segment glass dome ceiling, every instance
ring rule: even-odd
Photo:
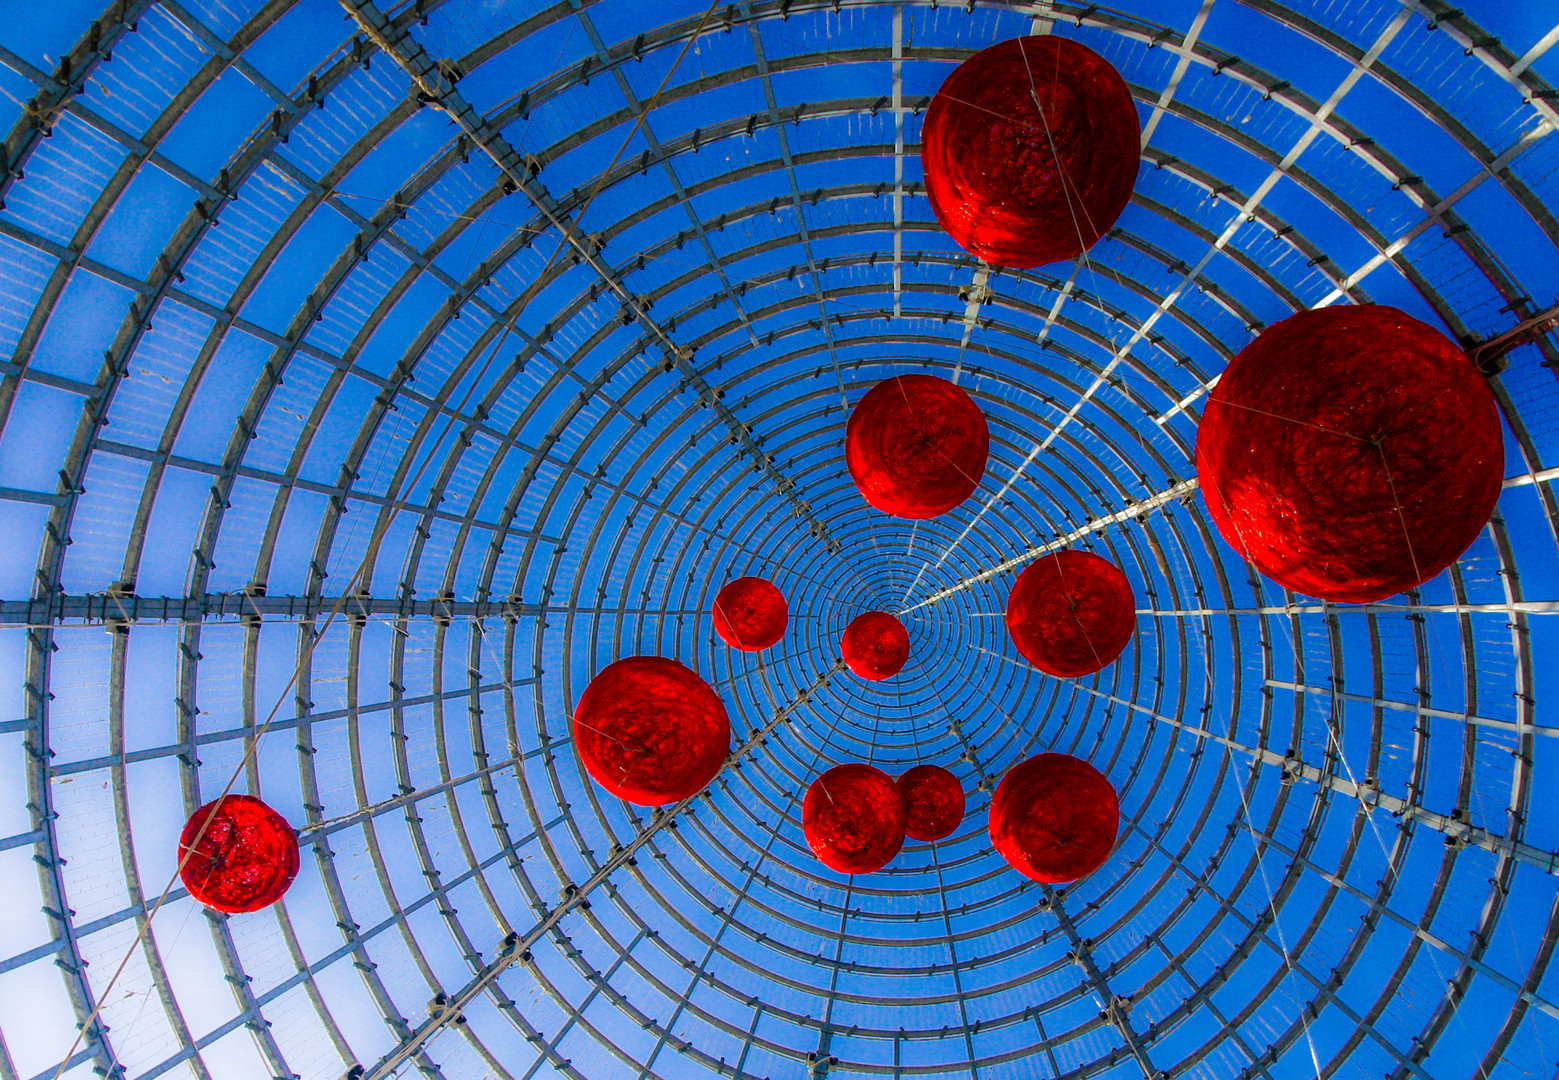
[[[0,82],[13,110],[0,161],[0,501],[1,720],[0,1077],[820,1078],[825,1077],[1552,1077],[1559,1060],[1554,693],[1559,347],[1546,333],[1559,265],[1559,31],[1549,4],[1422,0],[1130,0],[1101,4],[460,0],[60,0],[12,7],[0,32]],[[1508,430],[1505,490],[1490,526],[1450,571],[1387,603],[1339,607],[1288,593],[1251,571],[1209,525],[1191,460],[1202,394],[1254,332],[1304,306],[1388,302],[1484,348]],[[953,65],[982,47],[1023,33],[1073,36],[1117,65],[1137,98],[1145,150],[1133,205],[1086,260],[1018,273],[983,269],[938,229],[923,193],[918,144],[924,106]],[[713,684],[732,712],[735,756],[707,794],[668,812],[626,806],[588,782],[568,742],[571,707],[595,670],[635,652],[679,657]],[[990,418],[993,462],[973,500],[918,526],[868,511],[843,469],[848,408],[878,379],[914,370],[958,379]],[[965,825],[939,845],[912,843],[884,873],[847,879],[823,869],[801,839],[800,797],[815,774],[844,760],[948,766],[971,794]],[[1043,749],[1087,757],[1119,788],[1124,818],[1115,857],[1074,887],[1036,887],[991,851],[984,820],[995,780]],[[1085,680],[1052,680],[1020,661],[999,618],[1015,571],[1066,544],[1094,549],[1126,569],[1141,610],[1121,661]],[[233,918],[199,908],[173,877],[180,825],[233,780],[300,827],[304,870],[282,904]],[[746,573],[772,577],[790,597],[793,632],[768,654],[731,653],[714,638],[708,609],[721,583]],[[841,669],[837,638],[854,613],[902,609],[914,652],[899,678],[867,685]]]

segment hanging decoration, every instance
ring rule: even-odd
[[[944,82],[928,108],[922,130],[922,154],[927,194],[937,219],[962,248],[996,266],[1022,269],[1078,257],[1109,231],[1130,201],[1139,166],[1141,133],[1136,107],[1125,81],[1109,62],[1083,44],[1058,36],[1024,36],[995,44],[964,61]]]
[[[994,848],[1019,872],[1036,881],[1054,883],[1074,881],[1098,869],[1112,853],[1119,826],[1119,800],[1111,783],[1088,762],[1065,754],[1043,753],[1018,764],[1003,777],[992,799],[989,816],[989,832]]]
[[[845,874],[868,873],[879,870],[900,852],[905,835],[905,805],[897,783],[883,771],[865,763],[848,763],[832,767],[810,785],[803,802],[803,832],[816,857],[832,869]]]
[[[899,777],[897,783],[905,804],[907,837],[926,842],[934,842],[951,834],[963,821],[966,805],[965,794],[956,777],[947,769],[931,764],[922,764],[911,768]]]
[[[844,661],[851,671],[862,679],[874,681],[891,677],[901,670],[909,656],[909,639],[907,631],[900,620],[887,612],[871,611],[856,617],[847,627],[842,638],[841,648]]]
[[[200,806],[187,820],[179,840],[180,877],[193,898],[215,910],[229,914],[255,911],[275,903],[284,895],[300,870],[300,853],[296,831],[282,815],[258,798],[244,794],[230,794]]]
[[[885,513],[908,519],[930,519],[962,504],[978,487],[987,463],[990,442],[988,426],[982,411],[962,388],[946,380],[925,374],[908,374],[881,381],[865,394],[852,410],[846,429],[846,462],[854,483],[869,504]]]
[[[1441,573],[1479,536],[1496,505],[1504,476],[1503,432],[1494,394],[1464,351],[1437,330],[1392,307],[1368,305],[1330,307],[1301,312],[1267,329],[1231,361],[1209,398],[1198,429],[1196,457],[1200,483],[1209,512],[1225,540],[1259,570],[1288,590],[1340,603],[1369,603],[1410,589]]]
[[[714,601],[713,618],[715,631],[726,644],[737,650],[753,652],[766,649],[777,643],[783,636],[788,624],[788,609],[785,597],[777,587],[764,578],[748,576],[733,580],[721,588]]]
[[[580,697],[574,714],[574,741],[580,760],[591,777],[609,792],[632,803],[654,806],[680,801],[704,790],[719,772],[729,753],[731,731],[726,709],[718,696],[697,674],[674,660],[653,656],[633,656],[616,661],[598,673]]]
[[[1102,670],[1121,654],[1134,632],[1136,618],[1134,593],[1124,574],[1108,560],[1087,551],[1068,549],[1038,559],[1019,575],[1010,593],[1006,614],[1006,626],[1017,650],[1039,669],[1056,677],[1080,677]]]

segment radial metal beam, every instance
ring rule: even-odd
[[[1094,959],[1088,945],[1079,934],[1071,917],[1065,910],[1062,894],[1050,885],[1043,884],[1045,907],[1056,917],[1071,945],[1069,957],[1083,969],[1099,1000],[1103,1010],[1101,1014],[1116,1028],[1143,1074],[1145,1080],[1161,1080],[1166,1075],[1156,1068],[1149,1057],[1146,1046],[1130,1022],[1129,1003],[1115,994]]]

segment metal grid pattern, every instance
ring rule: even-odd
[[[574,0],[116,0],[90,24],[62,11],[0,43],[0,86],[19,105],[0,157],[0,533],[0,650],[6,669],[0,1080],[70,1077],[922,1077],[1552,1077],[1559,1055],[1556,727],[1543,714],[1556,610],[1557,351],[1545,335],[1514,349],[1494,383],[1510,433],[1506,490],[1488,530],[1447,574],[1392,602],[1341,608],[1290,595],[1254,574],[1211,529],[1191,475],[1198,401],[1251,334],[1299,307],[1377,300],[1408,308],[1474,345],[1546,312],[1559,250],[1555,31],[1504,5],[1377,0],[880,3],[869,0],[743,0],[714,6]],[[1086,261],[1018,273],[982,269],[940,233],[920,185],[919,116],[950,66],[992,42],[1028,32],[1075,36],[1121,69],[1144,116],[1144,160],[1132,207]],[[651,813],[602,797],[567,745],[572,702],[601,665],[641,651],[676,656],[703,673],[731,708],[737,753],[706,795]],[[843,471],[847,408],[877,379],[911,369],[957,377],[990,418],[993,462],[974,500],[918,527],[869,513]],[[883,874],[843,881],[814,862],[800,834],[800,797],[813,775],[840,760],[949,766],[972,795],[965,826],[939,846],[911,844]],[[989,793],[1006,767],[1047,748],[1089,757],[1122,793],[1123,831],[1115,858],[1075,888],[1036,888],[1007,869],[984,833]],[[1140,602],[1138,633],[1119,662],[1088,680],[1050,680],[1018,660],[999,619],[1013,574],[1038,554],[1075,543],[1123,566]],[[169,892],[179,825],[234,777],[301,826],[304,872],[275,909],[227,919]],[[733,654],[715,641],[707,611],[721,582],[747,572],[772,577],[790,597],[794,631],[769,654]],[[868,606],[904,611],[915,652],[898,680],[863,685],[836,660],[842,626]]]

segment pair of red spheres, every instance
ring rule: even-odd
[[[716,633],[729,646],[740,651],[760,652],[776,644],[783,636],[788,624],[788,605],[782,592],[768,580],[759,577],[747,576],[728,582],[717,594],[713,606],[713,622]]]
[[[922,155],[928,199],[939,222],[964,249],[993,265],[1021,269],[1079,256],[1108,232],[1130,201],[1140,163],[1140,127],[1136,107],[1124,79],[1108,61],[1079,42],[1055,36],[1028,36],[998,43],[967,59],[946,79],[928,108],[922,130]]]
[[[1415,587],[1444,571],[1479,536],[1497,503],[1504,477],[1503,435],[1497,403],[1485,379],[1464,351],[1437,330],[1391,307],[1364,305],[1306,310],[1268,328],[1230,363],[1208,399],[1198,431],[1195,458],[1209,513],[1226,541],[1262,573],[1295,592],[1346,603],[1372,602]]]
[[[989,429],[982,411],[962,388],[946,380],[926,374],[908,374],[884,380],[867,392],[852,410],[847,425],[845,443],[846,464],[854,482],[869,505],[892,516],[918,520],[934,518],[960,505],[977,489],[986,468],[990,444]]]
[[[1119,829],[1119,804],[1117,794],[1107,779],[1088,762],[1065,754],[1043,753],[1020,763],[1004,776],[993,796],[989,814],[989,833],[993,846],[1016,870],[1033,880],[1046,883],[1072,882],[1098,869],[1111,855]]]
[[[913,767],[896,781],[881,770],[865,763],[847,763],[829,769],[810,785],[803,802],[803,831],[811,849],[826,866],[845,874],[870,873],[881,869],[899,853],[906,837],[931,842],[951,834],[964,819],[965,796],[954,775],[933,764]]]
[[[680,801],[705,789],[723,767],[729,753],[731,728],[723,702],[699,676],[677,661],[657,656],[631,656],[612,663],[598,673],[580,697],[574,713],[574,745],[587,773],[608,792],[634,804],[654,806]]]
[[[1133,636],[1136,620],[1135,598],[1129,582],[1118,567],[1096,554],[1071,548],[1048,555],[1031,564],[1018,577],[1010,593],[1005,620],[1015,647],[1037,668],[1055,677],[1081,677],[1101,670],[1116,660]]]
[[[844,661],[851,671],[863,680],[876,681],[891,677],[901,670],[908,658],[910,645],[907,631],[900,620],[887,612],[871,611],[856,617],[847,627],[842,637],[841,650]]]
[[[243,794],[229,794],[199,807],[188,819],[179,839],[180,877],[192,897],[214,910],[230,914],[256,911],[277,902],[290,886],[300,869],[300,852],[296,831],[282,815],[258,798]]]

